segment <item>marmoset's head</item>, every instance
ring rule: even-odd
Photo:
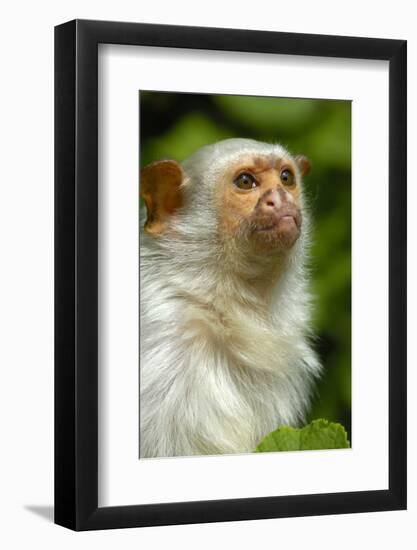
[[[228,139],[200,149],[180,164],[173,160],[157,161],[144,168],[141,173],[141,193],[147,208],[146,232],[156,238],[163,236],[175,238],[184,233],[190,238],[194,235],[232,241],[259,252],[286,251],[291,249],[301,234],[303,222],[303,207],[301,187],[301,178],[309,172],[310,162],[303,156],[294,157],[280,145],[273,145],[246,139]]]

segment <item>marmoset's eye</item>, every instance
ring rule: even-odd
[[[244,173],[239,174],[239,175],[234,181],[234,185],[236,185],[239,189],[246,190],[250,190],[256,187],[257,187],[258,184],[255,178],[252,174],[244,172]]]
[[[283,184],[287,186],[291,186],[295,185],[295,179],[294,175],[290,170],[286,169],[284,169],[281,173],[281,180]]]

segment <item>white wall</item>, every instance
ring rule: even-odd
[[[143,548],[193,548],[232,547],[253,548],[263,545],[278,547],[280,543],[297,549],[305,545],[323,549],[363,547],[370,544],[379,550],[392,547],[411,548],[417,539],[415,524],[417,520],[416,482],[417,440],[415,431],[417,404],[413,390],[416,386],[416,285],[409,289],[409,364],[409,464],[409,511],[360,515],[276,520],[223,524],[165,527],[76,534],[52,524],[46,517],[51,517],[53,458],[53,348],[53,26],[76,17],[81,18],[259,29],[409,39],[409,67],[409,205],[415,205],[417,197],[415,155],[417,144],[415,98],[417,94],[417,42],[413,2],[404,0],[361,3],[299,0],[290,3],[262,0],[249,4],[211,0],[205,5],[187,0],[141,2],[122,0],[16,1],[1,10],[0,121],[2,159],[0,163],[0,233],[2,257],[0,276],[1,369],[0,374],[1,443],[0,460],[0,544],[8,550],[30,546],[54,549],[102,547]],[[417,280],[416,245],[417,217],[409,215],[409,280]]]

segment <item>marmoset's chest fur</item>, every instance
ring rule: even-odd
[[[305,306],[308,296],[301,286],[293,296],[285,296],[286,281],[282,281],[282,292],[277,292],[270,307],[250,307],[248,294],[235,291],[229,295],[196,293],[191,280],[189,285],[184,284],[184,272],[180,286],[163,282],[176,279],[164,276],[164,270],[145,256],[142,263],[141,288],[141,438],[141,457],[251,452],[265,435],[281,424],[296,425],[302,421],[309,399],[310,383],[319,367],[317,360],[307,341]]]

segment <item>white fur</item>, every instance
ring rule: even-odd
[[[262,276],[267,260],[260,257],[255,261],[241,256],[224,241],[217,228],[214,189],[219,178],[230,163],[246,154],[291,157],[284,147],[240,139],[230,139],[203,148],[183,162],[185,206],[170,220],[175,236],[158,238],[141,233],[140,260],[141,269],[140,292],[141,299],[140,354],[140,457],[174,456],[252,452],[264,435],[282,425],[300,425],[307,410],[312,382],[319,373],[320,365],[310,345],[310,298],[307,287],[308,277],[305,265],[308,245],[308,215],[304,203],[302,234],[283,263],[283,269],[272,286],[273,291],[262,296]]]

